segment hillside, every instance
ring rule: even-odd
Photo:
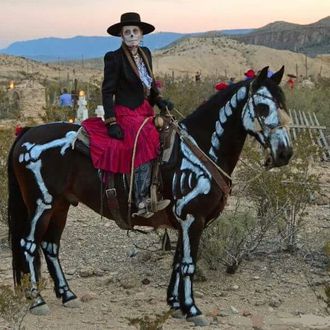
[[[0,54],[12,55],[17,56],[22,56],[39,61],[48,62],[57,62],[60,60],[78,60],[102,57],[108,51],[117,49],[120,45],[122,39],[111,36],[77,36],[70,38],[57,38],[53,37],[14,42],[5,49],[0,49]],[[167,46],[183,37],[192,36],[203,36],[212,33],[218,35],[238,35],[250,32],[253,29],[228,29],[226,30],[186,34],[173,32],[158,32],[145,35],[143,39],[143,45],[146,46],[151,50],[160,49]]]
[[[238,80],[243,78],[245,72],[249,67],[257,70],[267,65],[273,70],[279,69],[284,64],[286,68],[286,73],[291,73],[306,76],[306,56],[289,51],[277,50],[263,46],[247,45],[225,37],[192,37],[179,40],[170,47],[154,52],[153,65],[155,75],[172,74],[179,76],[187,75],[193,77],[197,71],[201,71],[202,76],[212,75],[218,78],[224,76],[234,76]],[[53,63],[49,64],[14,56],[0,55],[0,83],[7,84],[9,80],[21,80],[28,79],[44,84],[44,80],[59,81],[72,81],[75,77],[80,81],[101,81],[103,73],[103,57],[91,60]],[[320,73],[324,77],[330,77],[330,62],[328,56],[319,56],[315,58],[307,58],[307,75],[317,78]]]
[[[175,75],[194,75],[197,71],[201,71],[202,76],[210,75],[221,76],[233,76],[238,79],[242,79],[245,71],[249,68],[256,70],[268,65],[272,70],[276,70],[285,64],[286,73],[292,73],[301,76],[306,76],[306,55],[284,50],[277,50],[262,46],[243,44],[237,41],[223,37],[210,37],[208,38],[187,38],[179,41],[169,48],[155,52],[154,59],[154,69],[157,74],[171,74],[173,70]],[[324,77],[330,77],[330,64],[325,57],[320,57],[316,58],[307,58],[307,75],[317,79],[320,73]]]
[[[58,81],[61,80],[68,80],[76,78],[82,81],[86,81],[96,79],[101,76],[103,68],[99,70],[94,68],[84,67],[81,62],[69,63],[61,62],[48,64],[20,57],[5,55],[0,55],[0,83],[8,83],[8,80],[22,80],[27,79],[37,81],[44,84],[44,80]]]
[[[306,54],[310,56],[315,56],[321,54],[330,54],[330,15],[312,24],[302,25],[280,21],[272,23],[243,35],[231,36],[236,40],[238,40],[247,44],[261,45],[279,49],[284,49]]]

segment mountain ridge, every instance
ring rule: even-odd
[[[117,49],[120,45],[121,39],[117,37],[107,36],[76,36],[69,38],[63,38],[51,37],[15,42],[4,49],[0,49],[0,53],[8,55],[21,56],[41,61],[75,60],[83,58],[88,59],[92,58],[103,57],[106,52]],[[189,33],[165,32],[158,32],[144,36],[142,44],[153,50],[164,48],[173,42],[187,36],[195,35],[198,36],[208,32]],[[222,30],[216,32],[225,35],[238,34],[250,32],[252,29],[235,29],[231,30]]]
[[[328,16],[311,24],[299,24],[280,21],[275,21],[244,35],[235,35],[230,37],[246,44],[260,45],[277,49],[284,49],[306,54],[306,55],[314,57],[318,55],[326,54],[330,54],[330,16]]]

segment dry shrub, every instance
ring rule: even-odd
[[[318,154],[318,148],[309,142],[308,137],[301,135],[294,145],[295,155],[289,165],[267,171],[264,170],[260,156],[260,150],[247,143],[244,149],[242,157],[244,161],[240,163],[236,173],[235,182],[241,183],[238,191],[238,203],[233,211],[227,211],[212,225],[206,231],[202,239],[202,255],[211,267],[216,269],[218,264],[224,264],[227,268],[227,272],[233,273],[244,258],[257,249],[268,238],[268,244],[263,244],[263,248],[267,248],[267,252],[280,248],[293,253],[297,248],[299,234],[304,229],[307,206],[312,203],[314,194],[319,190],[318,176],[310,172],[313,154],[317,160]],[[241,204],[241,199],[249,202],[244,208]]]
[[[14,128],[9,128],[5,129],[1,128],[0,131],[0,142],[1,140],[0,149],[0,197],[1,195],[0,202],[0,221],[5,222],[7,218],[7,200],[8,196],[7,179],[7,159],[10,148],[13,142],[15,137],[14,132]]]

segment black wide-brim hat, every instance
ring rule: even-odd
[[[111,35],[116,36],[120,36],[121,30],[123,26],[139,26],[143,32],[143,36],[154,31],[155,27],[152,25],[148,23],[142,22],[138,13],[133,12],[129,12],[121,15],[120,22],[112,25],[107,29],[107,32]]]

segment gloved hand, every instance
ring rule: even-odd
[[[165,99],[159,99],[157,103],[156,103],[158,107],[161,111],[165,111],[166,110],[166,106],[169,111],[173,110],[174,106],[173,102],[169,101],[171,100]]]
[[[107,124],[108,134],[111,137],[116,139],[121,140],[124,138],[124,134],[122,128],[116,123],[110,123],[112,124]]]

